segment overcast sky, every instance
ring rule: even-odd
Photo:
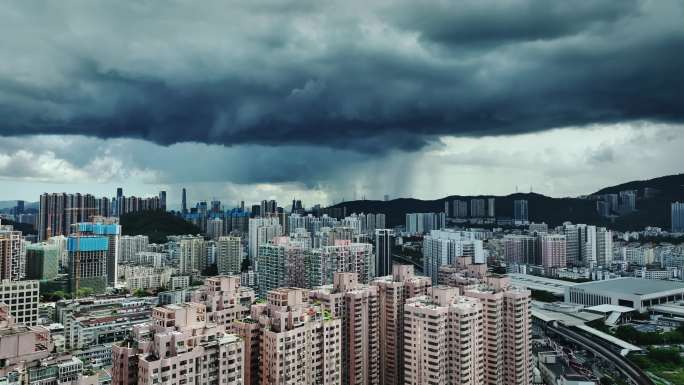
[[[238,201],[303,199],[306,205],[359,198],[382,199],[382,195],[436,198],[452,194],[504,194],[531,189],[554,197],[587,194],[607,185],[684,171],[684,2],[677,0],[608,0],[556,1],[546,0],[396,1],[244,1],[246,2],[130,1],[0,2],[0,193],[0,200],[18,199],[35,200],[41,192],[84,192],[112,196],[118,185],[129,195],[150,195],[166,188],[172,208],[179,204],[181,187],[188,187],[190,201],[217,198],[230,205]]]

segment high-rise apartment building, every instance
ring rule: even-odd
[[[494,218],[495,216],[495,198],[491,197],[489,198],[487,198],[487,216],[490,218]]]
[[[272,238],[283,235],[282,228],[277,217],[261,217],[257,218],[249,218],[249,225],[248,233],[249,237],[248,241],[249,252],[249,256],[252,262],[257,258],[259,247],[269,242]]]
[[[40,296],[39,291],[39,281],[35,280],[24,280],[20,281],[0,280],[0,303],[4,302],[7,306],[10,314],[16,322],[31,326],[36,325],[38,320],[38,308]]]
[[[259,294],[262,296],[271,290],[282,287],[298,287],[303,288],[310,287],[306,265],[306,251],[309,250],[300,243],[293,242],[287,237],[275,237],[268,243],[259,246],[256,262],[259,285]]]
[[[475,198],[470,200],[470,217],[475,218],[482,218],[486,216],[485,205],[485,200],[480,198]]]
[[[116,286],[118,275],[119,250],[121,231],[121,227],[118,223],[118,218],[112,217],[107,218],[98,216],[91,217],[92,222],[85,222],[72,226],[72,235],[77,233],[83,235],[93,235],[105,237],[108,241],[106,262],[106,272],[108,285],[113,287]]]
[[[255,292],[250,288],[241,286],[240,275],[222,275],[205,279],[204,285],[192,293],[191,298],[191,302],[204,304],[206,308],[206,320],[216,324],[229,327],[231,323],[245,319],[250,316],[250,307],[255,299]]]
[[[127,235],[122,235],[119,239],[119,258],[120,262],[126,262],[130,261],[135,257],[137,253],[147,251],[148,246],[149,242],[149,237],[146,235],[137,235],[133,236]]]
[[[310,298],[314,301],[319,301],[322,307],[330,312],[332,317],[341,319],[342,331],[342,384],[349,385],[378,385],[380,380],[379,371],[379,310],[378,287],[359,283],[357,273],[340,272],[334,274],[334,284],[320,287],[310,292]]]
[[[45,193],[40,196],[38,223],[38,234],[39,240],[46,240],[51,237],[59,235],[68,235],[71,230],[71,225],[76,223],[89,221],[92,216],[103,214],[98,211],[95,197],[89,194],[83,195],[79,193],[74,194],[56,193],[49,194]]]
[[[14,230],[12,226],[8,225],[0,225],[0,280],[19,280],[25,278],[25,271],[26,251],[21,231]]]
[[[181,207],[181,211],[183,215],[186,215],[188,213],[187,198],[187,192],[186,188],[182,188]]]
[[[160,209],[164,211],[166,211],[167,203],[167,196],[166,191],[160,191],[159,194]]]
[[[481,300],[458,295],[458,288],[439,286],[430,289],[426,295],[407,299],[403,311],[404,321],[404,384],[416,385],[429,384],[451,385],[472,384],[484,384],[484,367],[483,310]]]
[[[677,233],[684,232],[684,203],[677,202],[673,202],[671,205],[671,231]]]
[[[384,385],[397,384],[403,384],[404,368],[404,347],[403,343],[404,337],[403,324],[404,304],[408,298],[426,294],[431,282],[430,278],[414,275],[413,266],[407,265],[393,265],[392,276],[377,277],[371,284],[378,287],[379,308],[380,313],[379,320],[380,372],[380,384]]]
[[[333,284],[334,278],[334,274],[338,272],[351,272],[356,273],[359,281],[365,284],[370,282],[375,276],[373,245],[365,243],[353,243],[347,240],[337,240],[334,245],[310,249],[305,252],[305,266],[308,277],[308,287],[313,287]]]
[[[169,241],[176,243],[178,254],[178,268],[180,273],[185,274],[196,272],[200,272],[207,267],[207,244],[202,236],[185,235],[181,236],[174,236],[168,237]]]
[[[187,303],[178,305],[167,305],[152,309],[152,321],[148,324],[134,325],[132,338],[112,347],[112,385],[192,384],[197,385],[223,384],[228,385],[242,385],[244,352],[242,340],[238,336],[224,332],[222,328],[206,320],[205,305],[194,303]]]
[[[341,320],[333,316],[331,312],[321,305],[308,301],[309,291],[305,289],[291,288],[280,288],[267,292],[266,304],[256,304],[252,306],[252,319],[257,322],[261,331],[260,355],[259,359],[261,384],[278,385],[292,384],[313,385],[327,385],[340,384],[342,375],[342,329]],[[251,357],[245,357],[246,361],[251,361]]]
[[[613,261],[613,252],[612,231],[609,230],[603,227],[596,228],[596,266],[590,266],[593,267],[599,266],[606,267],[611,265]]]
[[[440,266],[455,263],[457,257],[469,257],[476,264],[486,264],[484,253],[483,244],[481,240],[476,239],[476,234],[471,232],[444,230],[432,230],[429,235],[424,237],[423,242],[423,270],[425,275],[431,278],[433,284],[438,283],[438,272]]]
[[[562,268],[566,267],[566,242],[565,235],[557,234],[542,234],[540,237],[540,245],[541,263],[544,268]]]
[[[632,212],[636,210],[636,206],[637,192],[636,190],[626,190],[619,192],[619,211],[622,213],[627,213]]]
[[[467,218],[468,216],[468,202],[466,201],[459,200],[455,200],[451,203],[453,204],[452,216],[456,218]]]
[[[504,245],[504,259],[507,264],[522,264],[541,265],[541,254],[538,248],[538,238],[534,236],[526,235],[506,234],[503,239]]]
[[[490,275],[482,280],[477,286],[466,289],[463,295],[479,300],[482,305],[483,353],[482,360],[484,364],[484,384],[491,385],[519,384],[524,385],[532,384],[532,371],[530,291],[511,286],[509,277]]]
[[[78,289],[83,288],[90,288],[96,293],[103,293],[108,284],[107,263],[109,243],[109,239],[105,236],[84,235],[77,234],[68,236],[67,243],[67,250],[69,254],[69,291],[73,293],[78,293]]]
[[[218,238],[216,243],[217,251],[217,268],[219,274],[240,274],[243,257],[243,249],[240,237],[228,236],[223,236]]]
[[[55,236],[46,240],[47,244],[54,246],[60,250],[60,254],[59,263],[60,269],[64,270],[68,270],[69,260],[69,255],[67,249],[67,243],[68,237],[61,235]]]
[[[407,213],[405,222],[406,232],[410,234],[421,234],[428,233],[433,230],[438,230],[446,227],[446,214],[442,212],[443,213]]]
[[[61,252],[56,245],[50,245],[46,243],[42,243],[38,244],[29,244],[26,248],[26,278],[40,280],[50,280],[55,278],[59,272],[59,259],[61,255]]]
[[[392,270],[392,256],[395,238],[393,230],[389,229],[377,229],[375,232],[375,276],[386,276],[390,274]]]
[[[526,224],[529,222],[528,207],[528,201],[523,199],[524,200],[514,200],[514,222],[517,224]]]
[[[214,218],[207,221],[207,228],[206,232],[208,237],[214,240],[216,240],[224,234],[223,228],[224,220],[220,218]]]

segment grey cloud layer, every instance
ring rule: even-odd
[[[478,136],[527,132],[563,126],[636,120],[682,122],[684,78],[684,7],[680,1],[622,1],[592,0],[577,2],[534,0],[503,2],[473,0],[420,2],[260,2],[256,5],[218,2],[119,2],[97,3],[73,1],[54,3],[16,2],[0,4],[0,34],[9,38],[0,43],[0,135],[81,134],[106,138],[128,137],[141,138],[165,145],[182,142],[225,144],[308,145],[350,149],[374,155],[392,149],[418,149],[439,135]]]

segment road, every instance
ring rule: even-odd
[[[551,324],[547,324],[547,328],[560,335],[581,345],[587,349],[602,357],[606,360],[613,363],[622,373],[631,379],[634,384],[639,385],[655,385],[645,373],[634,364],[626,358],[609,348],[606,343],[588,337],[582,333],[561,325],[556,324],[555,326]]]

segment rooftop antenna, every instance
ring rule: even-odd
[[[518,185],[516,185],[516,193],[518,193]]]

